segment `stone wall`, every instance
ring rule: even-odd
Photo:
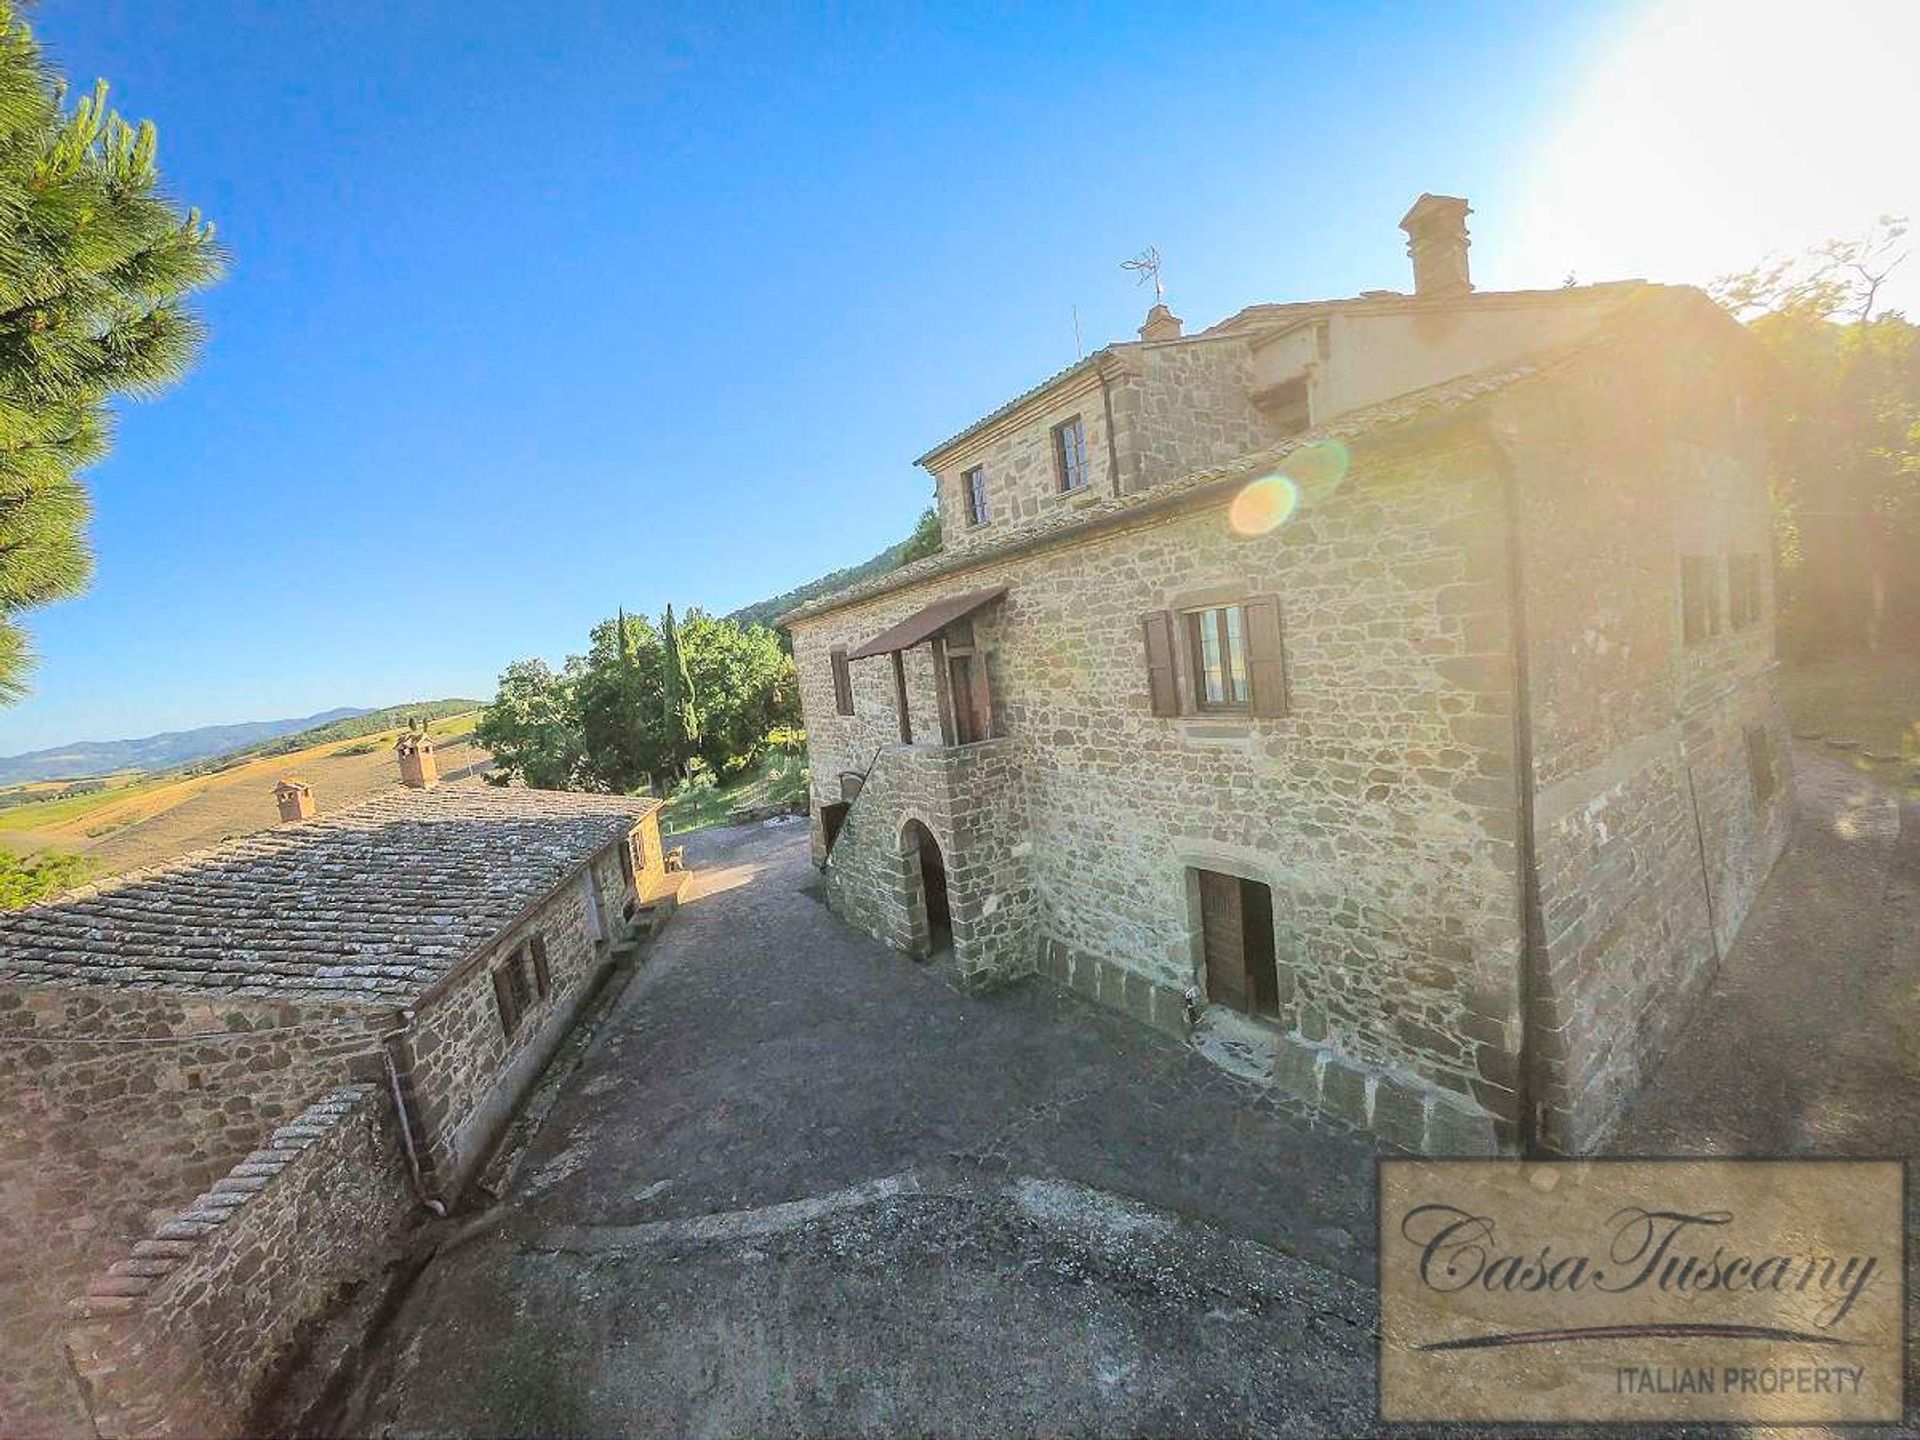
[[[1586,1151],[1603,1141],[1724,955],[1786,839],[1790,818],[1787,738],[1773,683],[1772,610],[1736,629],[1720,594],[1720,633],[1690,644],[1681,628],[1680,556],[1771,555],[1758,377],[1719,329],[1731,323],[1705,311],[1586,357],[1551,386],[1519,390],[1500,407],[1521,494],[1531,684],[1543,982],[1536,1006],[1543,1136],[1555,1149]],[[1747,730],[1764,733],[1777,778],[1770,795],[1758,794],[1749,775]]]
[[[289,1123],[260,1138],[258,1147],[179,1214],[157,1225],[87,1285],[64,1340],[93,1429],[100,1435],[214,1436],[245,1433],[250,1413],[303,1331],[350,1284],[363,1280],[397,1252],[417,1211],[389,1098],[378,1085],[357,1085],[330,1090]]]
[[[943,748],[895,745],[880,751],[825,863],[827,891],[838,913],[885,943],[912,955],[925,956],[930,946],[920,858],[908,825],[917,819],[934,838],[945,864],[954,958],[962,983],[979,987],[1031,971],[1036,962],[1035,899],[1023,794],[1014,746],[1008,740],[991,740],[966,746]]]
[[[117,1253],[193,1195],[210,1187],[273,1126],[296,1115],[323,1085],[379,1074],[376,1034],[393,1023],[392,1008],[360,1008],[75,985],[0,985],[0,1215],[5,1215],[8,1244],[0,1259],[0,1434],[87,1434],[57,1337],[66,1301]]]
[[[1139,984],[1154,1023],[1170,1021],[1187,987],[1205,988],[1193,870],[1211,868],[1266,881],[1275,896],[1276,936],[1293,992],[1282,1028],[1295,1048],[1331,1054],[1481,1115],[1481,1146],[1493,1143],[1486,1104],[1508,1099],[1513,1057],[1496,1022],[1515,1008],[1519,943],[1512,665],[1504,617],[1505,551],[1499,460],[1473,429],[1359,447],[1346,482],[1269,535],[1240,537],[1228,525],[1224,501],[1014,556],[795,622],[791,628],[810,742],[815,808],[839,799],[839,771],[865,771],[897,738],[890,670],[884,659],[853,662],[854,716],[836,714],[828,650],[857,645],[941,595],[1006,584],[1007,598],[977,619],[1009,760],[1019,778],[1037,928],[1123,1005]],[[1141,615],[1258,591],[1282,595],[1291,713],[1279,719],[1150,714]],[[937,714],[925,647],[906,656],[917,739]],[[880,816],[877,794],[857,803],[848,823],[896,835],[905,815]],[[876,890],[898,878],[875,869]],[[1364,1095],[1353,1118],[1370,1120]]]
[[[951,452],[935,457],[934,476],[945,547],[959,551],[999,537],[1012,528],[1113,491],[1106,413],[1099,376],[1089,371],[1062,383],[1058,390],[982,432]],[[1062,492],[1053,450],[1052,428],[1075,416],[1080,419],[1087,444],[1087,484],[1078,491]],[[985,471],[990,517],[985,525],[971,525],[962,477],[976,465]]]
[[[431,1189],[451,1197],[478,1165],[609,961],[612,937],[621,931],[632,896],[621,871],[617,847],[610,847],[490,945],[435,986],[419,1001],[411,1027],[398,1043],[406,1096],[420,1133],[422,1164]],[[552,988],[544,999],[530,993],[530,1002],[510,1037],[505,1031],[493,984],[493,972],[536,936],[544,939]],[[627,842],[639,849],[645,841],[632,835]],[[658,834],[654,830],[654,862],[658,865]]]
[[[1230,337],[1126,348],[1127,373],[1112,389],[1115,438],[1121,460],[1123,492],[1142,490],[1248,454],[1271,442],[1269,429],[1250,399],[1256,384],[1250,346],[1244,337]]]

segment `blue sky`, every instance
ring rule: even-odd
[[[1584,256],[1529,249],[1547,145],[1641,7],[1482,5],[870,9],[463,2],[357,6],[289,0],[42,0],[35,27],[76,87],[104,74],[127,113],[157,120],[170,187],[219,222],[233,271],[203,302],[212,340],[190,380],[158,401],[124,407],[114,456],[92,473],[98,573],[91,593],[28,618],[42,661],[32,699],[0,716],[0,750],[452,693],[485,695],[508,660],[581,649],[589,626],[616,608],[735,607],[869,554],[905,534],[929,495],[913,456],[1074,356],[1073,306],[1089,346],[1132,335],[1148,302],[1117,262],[1155,243],[1175,310],[1197,327],[1255,300],[1309,298],[1408,283],[1399,216],[1423,188],[1472,197],[1480,285],[1553,284]]]

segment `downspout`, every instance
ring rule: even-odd
[[[1100,383],[1105,421],[1110,480],[1113,497],[1119,498],[1122,494],[1118,447],[1109,378],[1101,362],[1101,356],[1095,356],[1095,371]]]
[[[1534,767],[1525,560],[1518,473],[1506,443],[1489,422],[1484,426],[1499,464],[1507,544],[1509,628],[1514,681],[1514,750],[1517,784],[1516,862],[1519,870],[1522,945],[1516,986],[1520,1028],[1515,1085],[1519,1148],[1523,1157],[1541,1155],[1536,1008],[1546,948],[1540,902],[1535,826],[1536,788]]]
[[[445,1218],[448,1212],[444,1203],[428,1193],[419,1157],[412,1118],[405,1098],[398,1067],[394,1057],[392,1042],[408,1034],[416,1013],[410,1008],[399,1012],[401,1024],[380,1037],[381,1051],[390,1086],[413,1187],[422,1206],[438,1217]]]

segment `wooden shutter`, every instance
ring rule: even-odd
[[[1178,690],[1174,656],[1174,617],[1171,611],[1155,611],[1143,616],[1151,713],[1156,716],[1175,716],[1179,714]]]
[[[842,647],[831,652],[831,663],[837,713],[841,715],[852,715],[854,710],[849,663],[846,650]]]
[[[1250,682],[1251,713],[1257,716],[1276,717],[1288,714],[1288,698],[1285,679],[1284,644],[1279,597],[1272,595],[1255,595],[1244,601],[1246,629],[1246,652]]]

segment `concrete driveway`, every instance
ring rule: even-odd
[[[699,874],[684,907],[581,1056],[517,1160],[499,1203],[459,1229],[418,1278],[334,1424],[357,1434],[1373,1433],[1372,1142],[1294,1109],[1146,1029],[1034,980],[980,1000],[961,997],[940,968],[916,965],[847,930],[814,899],[804,830],[798,826],[708,831],[687,845]],[[1712,988],[1615,1141],[1619,1153],[1911,1153],[1919,1142],[1920,822],[1840,765],[1811,753],[1800,758],[1801,819],[1794,840]]]

